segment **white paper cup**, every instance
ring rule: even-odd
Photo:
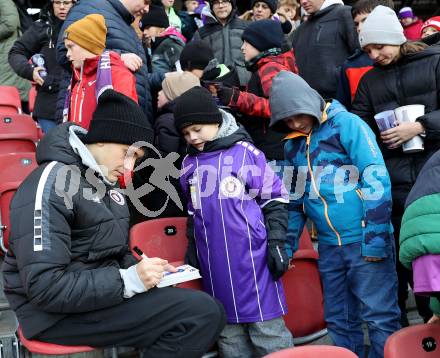
[[[386,111],[385,111],[375,114],[374,118],[378,126],[380,132],[383,132],[396,126],[397,122],[396,117],[394,111],[390,110]]]
[[[408,122],[414,123],[418,117],[425,115],[425,105],[408,105],[406,106],[399,107],[395,109],[396,117],[399,123],[403,123]],[[419,152],[424,150],[424,144],[423,139],[419,136],[415,136],[410,140],[402,144],[402,148],[405,153],[412,153]]]

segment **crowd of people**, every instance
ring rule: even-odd
[[[362,324],[367,323],[370,345],[368,358],[383,357],[386,338],[409,324],[406,312],[409,285],[416,294],[417,309],[425,323],[440,324],[440,246],[438,242],[440,134],[440,15],[421,20],[408,5],[398,10],[392,0],[359,0],[347,7],[342,0],[251,0],[248,10],[240,14],[235,0],[184,1],[179,11],[172,0],[51,0],[23,33],[18,9],[12,0],[0,0],[0,85],[17,85],[24,105],[32,82],[38,91],[32,115],[45,133],[37,148],[38,167],[22,184],[12,200],[10,247],[3,264],[4,290],[26,338],[67,345],[130,346],[142,349],[145,357],[199,357],[216,342],[220,357],[259,357],[293,346],[293,337],[283,321],[287,308],[281,276],[294,265],[293,257],[305,226],[313,229],[318,239],[318,265],[323,288],[325,320],[332,343],[366,357]],[[178,288],[155,288],[165,273],[177,269],[161,257],[135,260],[128,247],[129,227],[143,220],[187,215],[188,247],[184,262],[200,269],[204,292]]]

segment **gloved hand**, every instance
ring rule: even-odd
[[[270,272],[276,282],[289,268],[289,258],[284,247],[284,242],[279,240],[270,240],[268,243],[267,264]]]
[[[217,89],[217,96],[222,104],[225,106],[229,106],[236,103],[238,99],[238,97],[240,93],[239,89],[234,87],[228,87],[223,85],[219,85]]]

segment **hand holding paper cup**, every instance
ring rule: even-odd
[[[399,107],[394,110],[397,119],[399,123],[404,123],[406,122],[415,123],[416,119],[425,114],[425,105],[408,105],[406,106]],[[404,143],[403,142],[402,148],[405,153],[412,153],[419,152],[424,150],[424,143],[422,138],[417,135],[411,139]]]

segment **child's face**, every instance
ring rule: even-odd
[[[369,13],[362,13],[356,15],[353,20],[355,24],[358,35],[359,34],[362,28],[363,24],[367,17],[368,17]]]
[[[182,129],[182,133],[187,143],[191,145],[200,151],[202,151],[204,147],[205,143],[210,141],[217,135],[219,128],[219,124],[195,124],[189,126]]]
[[[429,26],[423,29],[421,37],[422,39],[427,37],[438,32],[439,32],[435,27]]]
[[[294,131],[298,131],[305,134],[309,134],[313,128],[314,122],[315,122],[315,118],[309,115],[303,114],[298,114],[300,115],[295,115],[284,119],[284,121],[288,127]]]
[[[187,9],[187,11],[191,13],[195,11],[195,10],[199,5],[198,1],[185,1],[185,5]]]
[[[401,22],[403,26],[407,26],[413,23],[414,21],[415,20],[411,17],[407,17],[400,19],[400,23]]]
[[[290,21],[295,21],[296,14],[297,10],[296,7],[288,5],[284,5],[279,7],[279,10],[286,14],[286,15]]]
[[[262,2],[256,2],[252,9],[253,11],[253,15],[254,21],[256,21],[270,18],[272,14],[271,10],[268,5],[264,2],[260,1]]]
[[[375,63],[381,66],[385,66],[395,62],[400,56],[400,46],[392,45],[371,44],[364,47],[363,49],[374,62]]]
[[[96,56],[67,38],[66,40],[65,38],[64,42],[67,52],[66,56],[70,62],[71,62],[73,67],[76,69],[80,69],[85,59]]]
[[[261,52],[258,50],[249,43],[247,41],[243,41],[243,46],[242,44],[241,50],[244,55],[245,61],[249,61],[255,57]]]
[[[168,98],[166,96],[163,91],[162,89],[158,94],[158,97],[157,106],[159,109],[163,107],[165,104],[169,102]]]

